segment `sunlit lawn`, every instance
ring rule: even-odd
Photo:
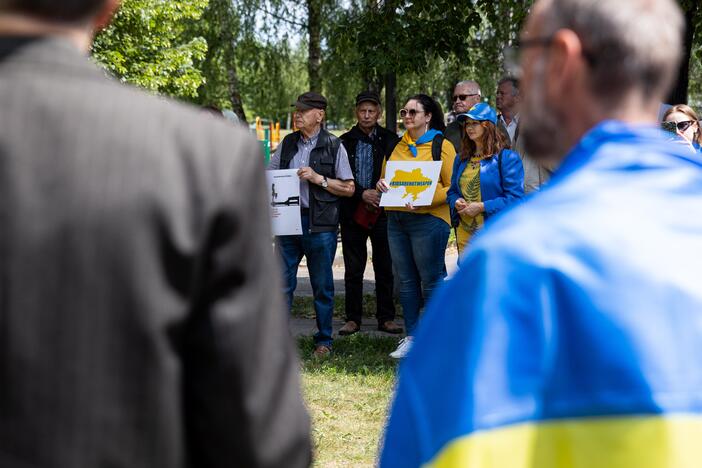
[[[337,339],[334,344],[334,354],[329,358],[320,361],[311,357],[312,338],[300,338],[298,342],[302,361],[303,392],[313,420],[313,438],[315,449],[315,467],[369,467],[375,465],[380,435],[385,421],[397,364],[387,355],[397,346],[397,338],[374,337],[360,334]]]

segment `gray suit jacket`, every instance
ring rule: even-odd
[[[244,131],[199,115],[195,110],[137,91],[108,78],[68,43],[58,39],[24,40],[0,39],[0,465],[4,468],[126,468],[304,466],[310,461],[309,421],[301,399],[296,352],[290,337],[280,291],[278,266],[272,252],[262,159],[255,141]]]

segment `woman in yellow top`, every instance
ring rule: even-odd
[[[399,294],[408,336],[400,342],[398,348],[389,356],[400,359],[410,350],[421,307],[446,276],[445,252],[450,230],[450,212],[447,203],[447,194],[451,181],[451,173],[455,150],[451,142],[443,138],[442,133],[445,129],[443,113],[439,104],[427,95],[419,94],[409,99],[400,114],[407,131],[390,156],[389,161],[432,161],[432,146],[434,138],[438,137],[437,144],[442,141],[440,154],[441,168],[437,188],[430,206],[414,208],[410,203],[400,208],[386,208],[388,216],[388,237],[393,266],[399,278],[400,289]],[[390,189],[385,179],[385,165],[376,187],[379,192],[386,192]]]

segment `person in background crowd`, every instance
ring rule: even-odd
[[[508,149],[504,136],[496,127],[497,117],[495,112],[487,103],[479,103],[457,118],[464,121],[465,135],[461,153],[456,156],[453,166],[451,186],[447,194],[448,203],[452,211],[453,224],[456,228],[456,239],[459,253],[462,253],[470,239],[489,217],[498,213],[524,196],[524,174],[521,161],[517,153]]]
[[[702,133],[697,113],[690,107],[684,104],[678,104],[668,109],[663,118],[663,122],[670,122],[675,124],[675,130],[678,136],[679,136],[692,145],[696,152],[702,151]]]
[[[453,111],[456,116],[467,112],[474,105],[481,101],[481,90],[479,85],[476,81],[470,80],[465,80],[456,84],[452,98],[452,107]],[[462,143],[464,134],[462,123],[456,119],[447,126],[444,132],[445,138],[449,140],[453,145],[455,150],[455,154],[460,153]]]
[[[676,0],[536,0],[521,36],[523,75],[520,132],[529,153],[561,164],[546,187],[490,223],[470,246],[456,275],[435,295],[419,327],[413,348],[402,365],[380,460],[380,467],[434,467],[602,468],[697,468],[702,460],[702,361],[692,358],[702,354],[702,266],[698,253],[702,248],[702,160],[683,146],[670,144],[659,128],[657,112],[679,69],[685,20]]]
[[[431,205],[424,207],[414,207],[410,204],[403,208],[386,208],[388,215],[388,236],[392,260],[400,285],[399,295],[404,317],[407,336],[399,343],[398,347],[390,356],[398,359],[404,357],[411,347],[421,308],[446,276],[445,252],[450,230],[450,215],[446,197],[450,184],[455,147],[443,137],[444,119],[440,105],[427,95],[419,94],[409,99],[400,112],[406,131],[388,161],[433,161],[437,153],[442,164],[438,184]],[[377,189],[381,192],[388,192],[389,186],[382,177],[377,183]],[[433,145],[439,145],[440,151],[433,150]],[[384,163],[381,177],[386,173]]]
[[[366,91],[357,95],[355,108],[357,123],[351,130],[340,137],[347,151],[350,165],[354,175],[355,191],[353,197],[342,199],[341,234],[345,272],[345,300],[346,322],[339,331],[339,335],[349,335],[359,331],[362,321],[363,277],[367,262],[367,240],[371,239],[373,268],[375,277],[377,330],[395,334],[403,333],[403,329],[395,323],[395,308],[393,300],[393,273],[387,234],[387,215],[379,205],[381,195],[375,188],[379,178],[384,160],[390,156],[399,139],[396,134],[378,125],[382,113],[380,99],[377,93]]]
[[[250,132],[204,115],[201,110],[119,84],[88,58],[94,32],[109,22],[118,0],[4,0],[0,2],[0,203],[0,466],[4,468],[50,467],[59,468],[307,467],[311,463],[310,424],[300,392],[299,365],[281,295],[269,293],[280,286],[278,263],[272,250],[262,154]]]
[[[500,80],[496,94],[496,102],[497,108],[500,112],[498,123],[505,128],[509,135],[511,143],[511,148],[516,151],[521,159],[524,172],[524,192],[527,194],[538,190],[550,177],[552,171],[545,166],[543,161],[540,162],[530,156],[524,148],[523,141],[520,137],[519,118],[519,106],[521,102],[519,87],[519,80],[513,77],[506,77]]]
[[[276,247],[283,261],[286,298],[289,310],[292,310],[293,297],[297,284],[297,272],[300,261],[306,257],[314,298],[314,305],[318,330],[314,337],[315,348],[312,354],[316,357],[326,357],[332,350],[332,325],[334,301],[333,264],[337,246],[337,237],[342,197],[351,197],[355,190],[353,173],[350,167],[346,151],[341,140],[322,128],[327,102],[326,97],[314,92],[308,92],[299,96],[294,105],[296,109],[294,119],[295,125],[298,130],[286,136],[276,150],[268,166],[268,170],[285,169],[297,169],[300,180],[300,194],[302,235],[277,236]]]
[[[504,77],[498,83],[496,94],[496,106],[500,113],[498,117],[499,121],[507,131],[511,143],[515,143],[515,138],[519,123],[519,105],[520,99],[518,79],[511,77]]]

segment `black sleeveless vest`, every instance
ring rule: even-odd
[[[337,230],[339,221],[340,205],[340,198],[314,183],[309,183],[309,204],[310,232],[328,232]],[[317,139],[317,143],[310,153],[309,166],[317,173],[328,178],[336,179],[335,164],[337,152],[341,143],[339,139],[322,128]],[[280,169],[288,169],[292,160],[298,151],[298,143],[302,135],[298,131],[286,136],[282,142]]]

